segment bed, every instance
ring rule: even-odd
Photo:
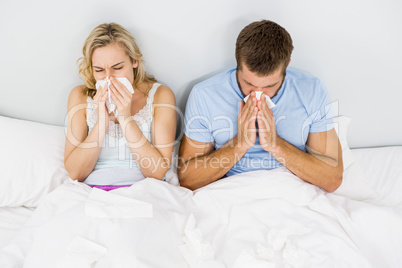
[[[347,142],[347,127],[351,120],[343,115],[335,118],[337,132],[342,144],[345,170],[343,183],[335,193],[328,193],[297,178],[285,168],[269,171],[258,171],[246,173],[220,180],[194,192],[179,186],[175,167],[178,145],[175,146],[173,166],[168,173],[166,182],[148,178],[130,187],[106,192],[72,181],[63,167],[63,156],[65,133],[64,127],[48,125],[0,116],[0,125],[8,127],[1,132],[0,151],[0,267],[228,267],[401,267],[402,260],[402,146],[371,148],[349,149]]]

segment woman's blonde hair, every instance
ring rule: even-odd
[[[150,83],[157,82],[155,78],[145,72],[144,62],[143,57],[137,45],[133,36],[125,29],[121,25],[114,23],[106,23],[98,26],[90,33],[85,42],[83,48],[83,57],[78,59],[79,74],[84,80],[86,88],[86,94],[92,98],[93,98],[96,93],[95,87],[96,81],[93,75],[92,64],[92,57],[93,51],[97,48],[106,46],[113,43],[119,43],[124,47],[127,54],[133,63],[136,59],[138,62],[138,67],[133,69],[134,75],[134,80],[133,85],[135,89],[142,82]]]

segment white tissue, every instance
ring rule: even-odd
[[[271,246],[272,246],[273,250],[281,250],[284,246],[286,242],[288,239],[288,233],[284,230],[278,230],[274,228],[268,232],[268,241]]]
[[[203,237],[200,229],[196,228],[196,224],[195,219],[193,214],[190,214],[185,227],[184,232],[183,240],[184,244],[178,247],[180,252],[191,268],[224,268],[225,266],[219,261],[215,260],[214,252],[210,243],[203,241]]]
[[[106,104],[109,114],[113,112],[114,112],[116,118],[118,115],[118,111],[116,110],[116,106],[111,97],[110,86],[111,83],[109,77],[106,77],[106,80],[98,80],[95,85],[95,86],[98,91],[99,87],[105,88],[106,85],[108,88],[108,97],[106,101]],[[124,77],[118,77],[114,79],[116,79],[124,85],[131,93],[132,94],[134,93],[134,89],[133,89],[132,85],[128,79]]]
[[[272,228],[267,235],[268,244],[265,246],[257,242],[256,248],[256,252],[251,248],[244,249],[238,256],[235,261],[233,267],[236,268],[247,268],[251,267],[260,268],[273,268],[277,266],[275,264],[281,263],[285,265],[279,267],[311,267],[310,262],[310,255],[307,251],[297,247],[296,242],[288,237],[293,233],[292,228],[288,226],[289,227],[278,229]]]
[[[257,253],[254,252],[251,248],[245,249],[239,254],[234,263],[233,268],[247,268],[251,267],[256,268],[273,268],[275,267],[274,258],[274,253],[271,249],[265,248],[260,244],[257,244]]]
[[[266,101],[269,108],[271,109],[276,106],[269,97],[270,96],[265,95]],[[257,100],[260,100],[261,96],[263,92],[261,91],[255,91]],[[251,94],[247,95],[244,99],[244,103],[246,103]]]
[[[292,266],[290,267],[311,267],[311,265],[309,265],[310,255],[308,252],[302,249],[296,247],[291,241],[287,241],[286,246],[283,251],[283,257],[286,262]]]
[[[102,218],[133,218],[137,217],[148,218],[153,218],[153,209],[151,204],[130,198],[111,193],[97,188],[93,188],[91,192],[85,205],[85,212],[87,216]]]
[[[107,250],[106,248],[100,245],[81,237],[77,236],[73,240],[68,247],[66,254],[57,261],[56,266],[58,268],[69,268],[73,267],[78,268],[88,268],[93,267],[92,264],[102,258],[106,254]]]

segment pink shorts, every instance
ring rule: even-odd
[[[87,185],[93,188],[98,188],[105,191],[108,191],[124,187],[129,187],[132,185]]]

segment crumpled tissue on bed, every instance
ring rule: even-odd
[[[97,262],[100,259],[106,254],[107,250],[106,248],[100,245],[81,237],[77,236],[73,240],[68,247],[67,252],[64,256],[60,258],[56,265],[57,268],[72,268],[70,267],[79,268],[91,268],[93,263]]]
[[[273,103],[269,96],[265,94],[266,101],[269,108],[271,109],[276,106],[275,103]],[[261,94],[262,96],[263,91],[255,91],[257,100],[260,100],[261,98]],[[247,95],[244,99],[244,103],[246,103],[251,94]]]
[[[114,112],[116,118],[118,115],[118,111],[116,110],[116,106],[111,97],[110,86],[110,82],[111,84],[109,77],[106,77],[106,80],[99,80],[97,81],[95,86],[97,90],[101,87],[104,88],[107,84],[108,90],[108,97],[106,101],[106,104],[109,114],[113,112]],[[118,77],[114,79],[116,79],[124,85],[131,93],[132,95],[134,92],[134,90],[132,85],[127,78],[123,77]]]
[[[274,258],[274,253],[271,249],[263,247],[261,244],[257,244],[257,253],[254,253],[254,252],[251,248],[243,250],[238,257],[235,262],[233,268],[247,268],[251,267],[256,268],[262,267],[260,268],[273,268],[275,267]]]
[[[310,256],[308,252],[302,249],[298,248],[294,245],[294,241],[290,238],[293,234],[293,237],[296,233],[300,234],[304,233],[300,230],[296,231],[292,226],[287,226],[284,228],[278,228],[280,229],[273,228],[269,231],[267,236],[269,245],[271,246],[273,250],[278,251],[282,251],[282,256],[285,262],[295,267],[304,267],[308,266],[307,263],[310,258]],[[303,230],[308,232],[309,228],[305,228],[307,229]]]
[[[292,232],[290,229],[279,229],[273,228],[267,233],[268,246],[264,246],[258,242],[256,246],[256,254],[252,248],[244,249],[237,258],[234,263],[234,268],[262,267],[267,268],[274,268],[276,263],[280,258],[282,263],[288,264],[292,267],[309,267],[308,263],[310,256],[308,252],[295,246],[293,240],[288,238]]]
[[[86,215],[91,217],[106,218],[134,218],[138,217],[147,218],[153,218],[153,209],[152,204],[144,202],[127,197],[122,196],[96,188],[93,188],[86,202],[85,207],[85,211]]]
[[[225,266],[219,261],[215,260],[214,252],[211,245],[207,242],[203,242],[203,238],[200,229],[195,227],[195,219],[193,214],[190,214],[185,226],[183,239],[184,245],[179,246],[179,250],[191,268],[224,268]]]
[[[283,229],[277,230],[279,229],[273,228],[268,232],[267,239],[268,237],[268,242],[273,249],[274,250],[281,250],[284,246],[288,238],[288,232],[287,232]]]
[[[310,259],[310,254],[305,250],[298,248],[294,245],[294,241],[290,240],[286,242],[286,244],[282,254],[285,261],[293,267],[312,267],[307,263]]]

